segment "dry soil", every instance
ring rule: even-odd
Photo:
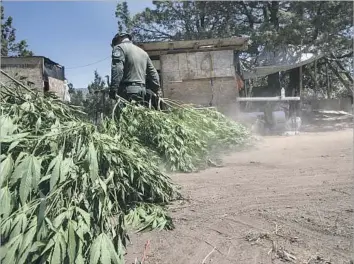
[[[353,190],[353,129],[340,131],[312,133],[306,133],[289,137],[267,137],[262,139],[254,149],[232,154],[225,157],[223,167],[210,169],[197,173],[172,175],[173,179],[182,186],[182,191],[187,200],[177,202],[169,208],[176,227],[173,231],[151,232],[132,236],[132,243],[128,248],[127,263],[133,263],[136,257],[140,260],[144,253],[144,245],[149,241],[145,251],[147,257],[143,264],[190,264],[213,263],[221,264],[232,263],[242,264],[281,263],[331,263],[336,264],[351,263],[353,248],[353,227],[354,219],[352,194]]]

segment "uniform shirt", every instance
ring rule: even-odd
[[[145,85],[147,79],[149,83],[149,88],[153,90],[157,90],[160,86],[159,76],[151,60],[146,52],[139,47],[135,45],[129,40],[125,40],[121,43],[113,47],[112,55],[111,78],[111,85],[112,89],[119,90],[125,82],[126,84],[133,83],[139,83]]]

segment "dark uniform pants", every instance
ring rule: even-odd
[[[141,105],[146,105],[145,98],[146,92],[146,88],[142,86],[128,85],[130,86],[125,86],[120,89],[121,91],[119,95],[125,99],[130,102],[134,101]]]
[[[151,94],[150,90],[146,90],[148,89],[143,86],[139,85],[129,85],[127,86],[121,87],[120,91],[121,91],[119,95],[125,99],[130,102],[134,101],[138,103],[140,105],[151,108],[165,110],[165,106],[161,101],[159,106],[158,107],[159,101],[159,99]]]

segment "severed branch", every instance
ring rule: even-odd
[[[35,94],[35,92],[28,87],[17,80],[11,76],[1,69],[0,68],[1,73],[13,81],[17,84],[25,89],[29,92]]]
[[[215,247],[212,249],[213,250],[209,252],[204,259],[203,258],[202,264],[205,264],[206,261],[209,256],[214,252],[216,248]]]

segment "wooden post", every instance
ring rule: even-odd
[[[244,82],[244,89],[245,97],[248,97],[248,93],[247,88],[248,79],[245,79]]]
[[[252,79],[249,79],[249,86],[248,97],[251,97],[252,93],[253,87]],[[252,103],[250,102],[246,102],[246,111],[250,110],[249,109],[252,105]]]
[[[236,73],[238,72],[235,72],[236,87],[236,114],[237,118],[239,116],[241,107],[240,106],[240,102],[237,101],[237,98],[241,97],[240,96],[240,89],[238,79],[239,78],[241,77]]]
[[[302,67],[304,66],[300,66],[299,69],[299,93],[300,101],[298,102],[297,103],[297,112],[296,114],[299,118],[301,115],[301,111],[302,105],[301,100],[303,91],[303,69]],[[300,58],[302,58],[303,44],[303,40],[301,40],[301,47]]]
[[[302,94],[303,86],[303,82],[302,69],[303,71],[302,67],[304,66],[300,66],[299,69],[299,95],[301,98]]]
[[[300,97],[300,101],[296,102],[295,101],[296,107],[296,111],[295,109],[296,115],[296,116],[300,116],[298,117],[302,116],[300,115],[302,106],[301,101],[303,90],[303,69],[302,67],[304,66],[300,66],[299,69],[299,94],[298,96]]]
[[[318,87],[317,78],[317,60],[315,60],[314,65],[314,75],[315,91],[315,95],[317,96]]]
[[[331,97],[330,90],[329,75],[328,62],[326,62],[326,74],[327,90],[327,96],[329,100]]]

